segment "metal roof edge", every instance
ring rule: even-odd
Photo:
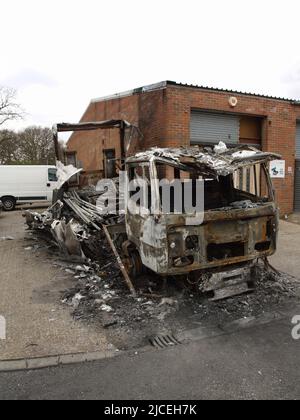
[[[190,84],[179,83],[171,80],[167,80],[158,83],[147,85],[141,87],[111,95],[95,98],[91,100],[90,104],[116,99],[118,99],[138,94],[167,88],[168,86],[172,86],[182,88],[190,88],[209,91],[223,93],[255,97],[264,99],[273,100],[283,101],[291,103],[293,105],[300,106],[300,100],[292,99],[281,97],[260,94],[227,89],[223,88],[218,88],[206,86]]]
[[[288,102],[294,105],[300,105],[300,101],[298,100],[285,98],[281,97],[271,96],[266,95],[247,92],[238,91],[234,90],[218,88],[211,87],[198,85],[188,84],[179,83],[174,81],[167,81],[167,85],[171,86],[175,86],[185,88],[191,88],[211,91],[223,93],[227,93],[246,96],[250,96],[255,97],[268,99],[272,100],[276,100]]]
[[[125,97],[131,96],[135,94],[144,93],[163,89],[167,87],[167,81],[157,83],[143,86],[143,87],[138,88],[110,95],[97,98],[91,100],[91,103],[95,103],[109,100],[118,99]]]

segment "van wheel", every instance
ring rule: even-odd
[[[14,210],[16,205],[16,201],[14,197],[4,197],[0,200],[2,201],[4,211],[12,211]]]

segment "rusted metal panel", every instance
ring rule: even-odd
[[[254,218],[246,221],[224,221],[208,223],[200,226],[179,226],[169,225],[161,220],[158,224],[147,221],[141,221],[138,228],[129,215],[126,223],[131,226],[127,231],[129,239],[137,246],[143,262],[147,267],[160,274],[182,274],[193,271],[227,266],[233,264],[250,261],[260,257],[273,255],[276,249],[276,243],[277,225],[275,217]],[[174,266],[174,260],[181,257],[192,258],[193,263],[181,266]],[[188,237],[198,237],[198,245],[193,249],[187,249],[187,241]],[[214,254],[208,255],[209,245],[221,245]],[[268,222],[271,227],[270,237],[266,237],[266,226]],[[233,249],[232,254],[226,255],[226,248]],[[258,244],[266,244],[266,248],[256,248]],[[241,244],[242,249],[239,253],[236,245]],[[147,225],[152,225],[149,231]]]
[[[246,293],[253,290],[252,271],[254,266],[250,263],[242,267],[234,268],[228,271],[224,270],[218,272],[212,273],[204,283],[201,289],[204,292],[209,293],[209,292],[213,293],[211,300],[216,301],[224,299],[230,297]]]

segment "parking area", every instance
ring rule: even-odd
[[[266,315],[269,320],[280,317],[286,307],[290,311],[299,306],[299,289],[297,277],[300,272],[300,226],[281,221],[281,228],[278,253],[269,260],[275,268],[288,274],[281,283],[271,281],[265,288],[260,282],[255,293],[230,299],[225,302],[215,304],[199,298],[187,290],[178,290],[173,287],[158,299],[142,296],[132,299],[124,286],[121,293],[119,288],[106,289],[108,281],[103,282],[104,291],[96,291],[90,278],[76,279],[66,263],[58,263],[57,254],[49,244],[39,240],[27,230],[20,210],[9,213],[2,213],[0,217],[0,314],[7,319],[7,339],[0,342],[0,360],[7,360],[98,352],[113,354],[120,349],[135,349],[147,344],[148,337],[170,332],[176,333],[178,337],[197,337],[217,335],[230,329],[229,325],[243,325],[243,319],[252,325],[255,318],[260,319]],[[113,313],[108,313],[96,305],[100,295],[111,298],[106,307],[112,306]],[[83,300],[80,307],[72,297],[70,306],[62,303],[67,289]],[[90,291],[86,292],[83,286],[80,290],[78,281],[87,282]]]
[[[35,244],[26,233],[24,221],[21,210],[10,213],[0,213],[0,238],[10,238],[0,241],[0,314],[5,317],[7,324],[7,339],[0,342],[0,360],[38,357],[61,354],[79,353],[90,351],[104,351],[111,348],[107,342],[104,334],[100,331],[77,323],[72,319],[69,309],[61,304],[61,295],[64,290],[72,286],[72,277],[63,270],[53,265],[54,261],[46,246]]]
[[[296,224],[285,221],[280,221],[280,231],[279,235],[278,248],[276,254],[270,258],[270,262],[280,271],[287,273],[292,276],[296,278],[300,278],[300,217],[299,220],[299,224]]]

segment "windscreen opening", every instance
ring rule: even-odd
[[[156,165],[157,181],[159,185],[160,210],[166,214],[190,214],[190,208],[196,208],[199,203],[199,192],[200,190],[203,211],[242,208],[250,208],[259,206],[271,200],[270,186],[267,173],[265,169],[264,165],[259,164],[239,169],[232,174],[215,178],[197,171],[193,169],[189,172],[167,164],[157,163]],[[152,213],[153,193],[153,185],[151,181],[150,168],[148,162],[131,166],[129,170],[129,177],[130,181],[138,181],[136,186],[130,193],[130,198],[133,198],[140,190],[139,181],[143,181],[146,188],[143,194],[139,194],[140,198],[135,201],[137,206],[145,207]],[[186,185],[188,181],[190,186],[189,191],[190,194],[188,200]],[[162,186],[162,181],[168,184],[167,190]],[[199,180],[203,188],[199,190]],[[166,200],[167,193],[167,207],[165,206]]]

